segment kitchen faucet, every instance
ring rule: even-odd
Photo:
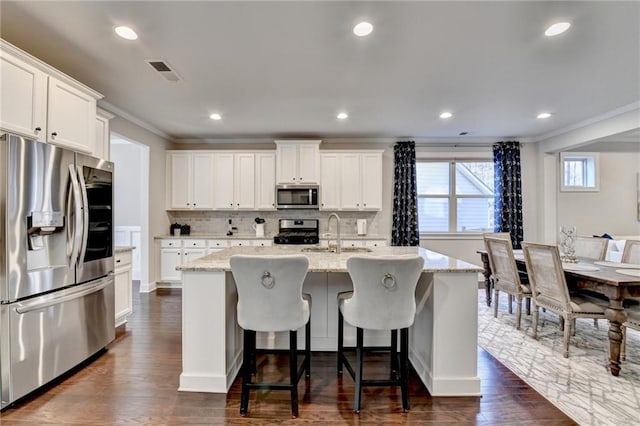
[[[328,229],[330,229],[330,225],[332,217],[336,219],[337,228],[336,231],[337,231],[336,238],[336,253],[341,253],[341,246],[340,225],[340,217],[335,213],[331,213],[329,216],[327,224]],[[328,243],[329,249],[331,246],[330,241],[329,239]]]

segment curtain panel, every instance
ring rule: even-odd
[[[394,198],[392,223],[392,246],[419,246],[419,237],[417,201],[416,166],[415,143],[412,141],[396,143],[394,147]]]
[[[507,141],[493,144],[495,205],[494,216],[495,221],[494,232],[509,232],[514,249],[520,249],[523,238],[521,175],[520,147],[518,141]]]

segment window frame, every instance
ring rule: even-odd
[[[460,195],[456,194],[456,163],[480,162],[493,164],[493,159],[480,156],[479,157],[463,158],[416,158],[416,165],[419,163],[448,163],[449,169],[449,194],[443,194],[423,195],[417,193],[418,201],[422,198],[427,199],[444,199],[448,200],[449,206],[448,217],[449,229],[445,231],[420,231],[421,235],[441,236],[448,235],[477,235],[486,232],[493,232],[493,229],[481,230],[464,230],[458,231],[458,199],[490,199],[495,197],[495,193],[491,195],[466,194]]]
[[[559,158],[559,175],[560,192],[599,192],[599,154],[594,152],[561,152]],[[593,185],[567,185],[565,178],[565,162],[570,160],[574,161],[577,160],[581,161],[585,164],[584,179],[586,181],[593,180]],[[591,178],[590,174],[594,174]]]

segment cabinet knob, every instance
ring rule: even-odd
[[[367,204],[365,203],[362,205],[366,207]]]
[[[41,132],[40,131],[42,130],[41,127],[37,127],[34,129],[35,133]]]
[[[359,203],[357,203],[356,206],[359,206]]]
[[[119,263],[122,261],[119,259],[115,261],[117,262],[115,263]]]
[[[191,205],[189,204],[191,203],[186,203],[187,206]]]
[[[237,203],[237,206],[239,206],[239,203]]]
[[[230,202],[230,206],[233,206],[232,202],[231,204]]]
[[[51,135],[52,137],[56,137],[58,135],[57,132],[52,132]]]
[[[193,203],[194,208],[196,205],[196,203]]]

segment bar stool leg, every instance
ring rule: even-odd
[[[292,417],[298,417],[298,402],[297,379],[297,333],[295,330],[289,332],[290,336],[290,372],[291,394],[291,401]]]
[[[340,310],[338,310],[338,338],[337,361],[337,376],[341,376],[343,372],[343,359],[344,353],[343,355],[344,347],[343,341],[344,325],[344,319],[342,314]]]
[[[356,374],[355,381],[354,404],[354,413],[359,413],[360,411],[362,384],[363,362],[363,329],[358,327],[357,330],[356,358]]]
[[[390,356],[390,378],[393,380],[397,379],[399,369],[398,368],[398,356],[397,351],[398,337],[397,330],[391,330]]]
[[[310,349],[311,337],[310,339],[311,329],[311,320],[310,318],[306,325],[305,330],[305,369],[306,373],[305,377],[310,378],[311,351]]]
[[[409,411],[408,386],[408,328],[402,328],[401,331],[401,350],[400,377],[402,400],[403,408],[405,412]]]
[[[241,395],[240,416],[246,416],[248,410],[249,394],[250,390],[248,385],[251,381],[252,359],[255,353],[252,349],[252,338],[255,339],[255,332],[248,330],[243,330],[243,338],[244,342],[242,372],[242,386]]]

